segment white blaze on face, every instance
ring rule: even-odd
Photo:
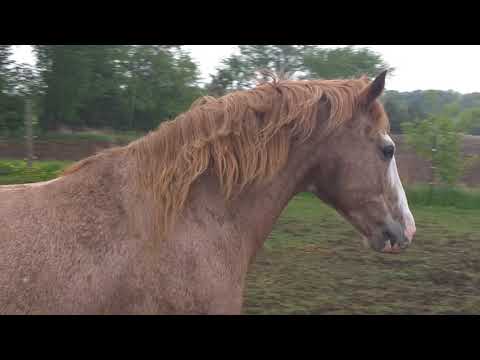
[[[393,157],[390,163],[388,171],[388,178],[389,182],[392,187],[393,191],[395,191],[398,203],[397,205],[401,212],[403,218],[405,229],[405,235],[410,242],[411,242],[416,231],[416,228],[414,219],[409,208],[407,198],[399,176],[397,167],[395,157]],[[392,139],[387,135],[385,135],[388,142],[394,143]]]

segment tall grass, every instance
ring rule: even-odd
[[[423,184],[419,185],[411,186],[405,188],[407,195],[409,205],[414,206],[452,207],[460,209],[471,210],[480,210],[480,189],[476,188],[454,187],[440,186],[432,188],[428,185]],[[315,198],[315,195],[308,193],[300,193],[296,198],[311,199]]]
[[[406,188],[406,190],[409,204],[413,205],[428,206],[444,206],[453,207],[461,209],[480,209],[480,189],[475,189],[459,187],[453,187],[443,186],[431,187],[428,185],[417,185]]]

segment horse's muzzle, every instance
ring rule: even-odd
[[[391,221],[386,224],[382,228],[377,235],[375,240],[371,242],[372,248],[377,251],[384,253],[398,253],[405,249],[410,245],[412,237],[407,236],[409,232],[406,232],[403,226],[399,223],[395,221]]]

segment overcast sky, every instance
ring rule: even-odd
[[[480,92],[480,46],[476,45],[357,45],[361,47],[368,47],[382,55],[386,62],[396,68],[395,74],[387,82],[387,89],[391,90],[406,91],[433,89],[444,90],[453,90],[463,93]],[[237,49],[235,45],[192,45],[186,47],[198,64],[204,79],[209,79],[208,75],[214,72],[221,59],[227,56]],[[29,46],[25,45],[16,46],[14,58],[18,61],[32,63],[33,59]],[[326,45],[330,48],[335,46]]]

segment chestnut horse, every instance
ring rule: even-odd
[[[270,233],[277,219],[290,200],[299,192],[309,191],[334,208],[361,233],[374,250],[390,253],[400,251],[411,243],[416,228],[398,173],[394,156],[395,146],[389,135],[389,121],[378,98],[384,90],[386,71],[371,82],[367,79],[294,81],[274,77],[250,90],[234,92],[220,98],[204,97],[195,102],[189,110],[148,135],[126,146],[105,151],[75,164],[57,179],[35,184],[0,186],[0,314],[241,314],[246,274],[250,264]]]

